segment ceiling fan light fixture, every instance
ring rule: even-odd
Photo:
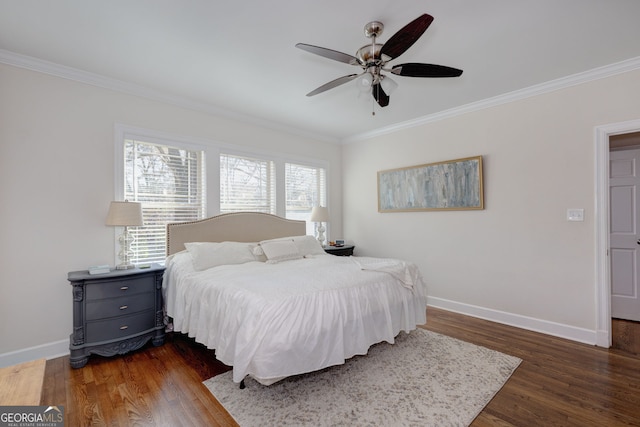
[[[361,76],[356,79],[356,84],[358,88],[359,91],[364,92],[369,92],[371,89],[373,83],[374,77],[371,73],[367,72],[363,72]]]
[[[390,77],[381,75],[380,78],[380,84],[385,93],[388,95],[392,94],[396,89],[399,85],[392,79]]]

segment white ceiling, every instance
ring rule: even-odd
[[[324,0],[320,1],[286,0],[215,1],[211,0],[0,0],[0,50],[43,60],[147,88],[243,119],[339,141],[390,127],[394,125],[633,58],[640,58],[640,1],[634,0]],[[298,41],[351,54],[370,41],[364,35],[363,26],[372,19],[384,22],[385,30],[379,41],[384,42],[399,29],[424,12],[434,16],[434,22],[416,44],[389,65],[410,62],[434,63],[464,69],[462,77],[450,79],[428,79],[393,76],[398,85],[387,108],[374,107],[371,97],[360,95],[353,81],[309,99],[305,94],[332,79],[357,72],[358,68],[307,53],[294,47]]]

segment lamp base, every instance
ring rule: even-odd
[[[321,222],[319,222],[317,228],[317,239],[322,246],[324,247],[325,236],[324,233],[326,229],[323,226]]]
[[[132,250],[131,251],[131,246],[135,239],[128,229],[128,226],[125,226],[123,234],[119,237],[119,241],[121,249],[118,255],[120,259],[121,263],[114,268],[117,270],[126,270],[136,268],[130,261],[134,254]]]

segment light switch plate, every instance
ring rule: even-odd
[[[567,220],[570,221],[584,221],[584,209],[567,209]]]

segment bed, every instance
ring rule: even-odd
[[[163,285],[163,293],[167,318],[171,321],[174,332],[181,332],[214,350],[218,361],[233,367],[233,381],[243,386],[245,377],[250,376],[262,384],[269,385],[286,377],[318,370],[343,363],[354,355],[365,355],[371,345],[384,341],[391,343],[401,331],[409,332],[426,321],[426,287],[418,269],[414,264],[400,260],[365,257],[343,257],[326,254],[314,236],[306,236],[306,223],[261,213],[240,212],[220,215],[200,221],[167,225],[167,256]]]

